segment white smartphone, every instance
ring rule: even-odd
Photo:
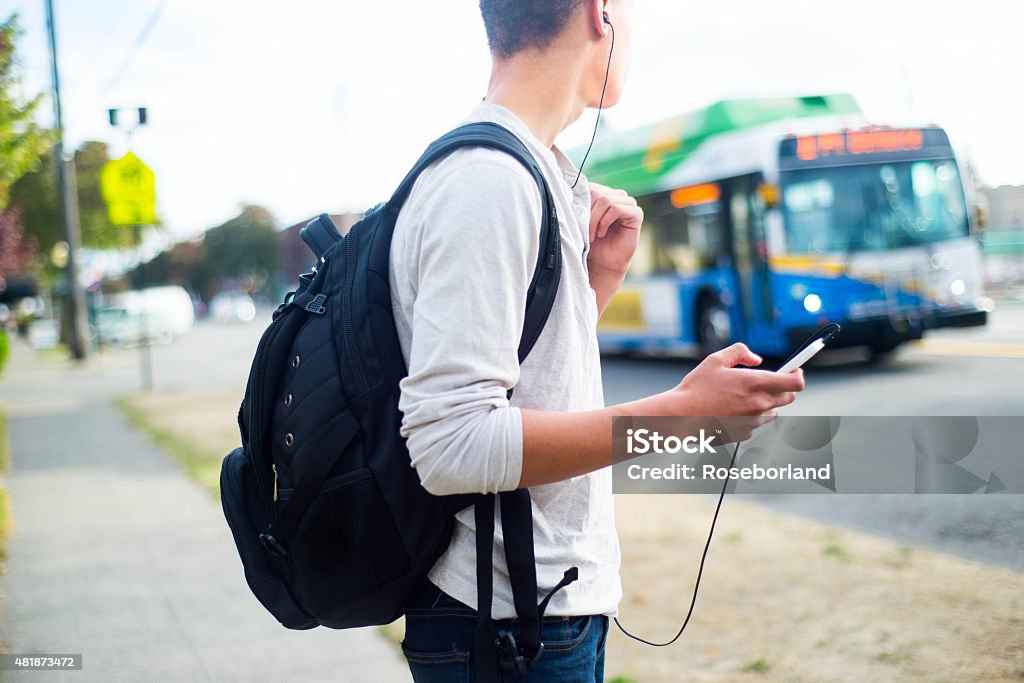
[[[817,339],[800,351],[775,372],[782,374],[794,371],[802,366],[822,349],[826,346],[824,339]]]
[[[821,351],[832,338],[841,331],[840,325],[831,322],[815,332],[800,350],[791,356],[776,372],[780,374],[791,372],[801,367],[816,354]]]

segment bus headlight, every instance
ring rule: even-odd
[[[956,279],[951,282],[950,286],[950,290],[954,296],[958,297],[963,295],[966,291],[966,287],[965,282],[961,279]]]
[[[812,293],[806,295],[803,300],[803,306],[808,312],[814,314],[819,312],[822,307],[822,301],[818,295]]]

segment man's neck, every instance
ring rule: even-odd
[[[577,120],[584,111],[585,106],[580,96],[582,73],[570,58],[563,61],[550,53],[540,54],[533,52],[526,52],[494,63],[485,100],[504,107],[514,113],[547,148],[552,147],[557,136],[567,127]],[[556,63],[564,66],[555,67]]]

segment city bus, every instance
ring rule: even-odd
[[[604,352],[647,352],[701,356],[740,341],[761,355],[783,356],[808,335],[830,321],[844,328],[835,345],[864,346],[879,356],[938,327],[985,325],[990,304],[982,292],[982,270],[972,195],[945,131],[937,126],[896,128],[869,125],[853,97],[848,95],[722,101],[704,109],[604,139],[593,151],[587,169],[589,180],[628,191],[646,212],[639,246],[623,287],[610,302],[599,323],[599,341]]]

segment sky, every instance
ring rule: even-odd
[[[234,216],[243,202],[267,206],[284,226],[322,212],[360,211],[387,197],[428,142],[460,122],[484,93],[491,65],[476,0],[354,2],[350,0],[54,0],[67,145],[93,139],[109,142],[116,157],[128,149],[129,133],[108,126],[107,108],[147,106],[151,123],[131,134],[130,146],[156,173],[160,215],[167,229],[164,241],[189,238]],[[1024,184],[1024,90],[1021,86],[1020,28],[1024,23],[1024,3],[999,0],[927,3],[904,0],[861,0],[857,3],[796,0],[735,0],[711,4],[674,0],[635,0],[632,66],[622,103],[604,114],[608,130],[624,130],[728,98],[848,92],[855,96],[872,122],[891,125],[936,123],[946,128],[985,185]],[[24,35],[19,45],[25,95],[50,90],[43,0],[0,0],[0,19],[18,11]],[[558,143],[567,149],[587,141],[594,120],[591,112],[564,133]],[[39,120],[53,121],[47,100]]]

